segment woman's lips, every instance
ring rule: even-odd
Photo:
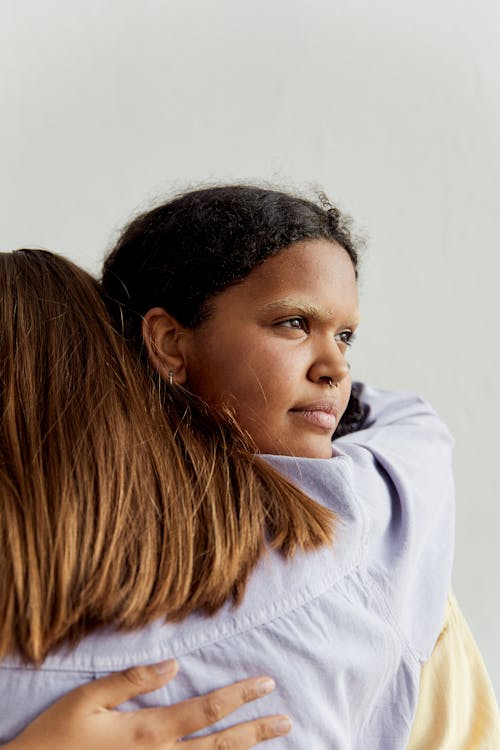
[[[297,414],[314,426],[333,432],[337,425],[337,408],[335,404],[331,402],[319,402],[293,408],[290,412]]]

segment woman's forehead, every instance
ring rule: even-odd
[[[292,245],[266,260],[241,281],[227,288],[212,299],[210,307],[213,313],[245,312],[250,311],[265,315],[302,314],[322,321],[348,317],[356,324],[358,313],[358,297],[355,271],[348,253],[341,246],[325,240],[316,240]]]
[[[236,297],[241,294],[254,294],[276,296],[288,298],[310,291],[316,294],[322,289],[326,290],[331,286],[350,295],[356,288],[356,276],[354,267],[348,254],[339,244],[321,239],[295,243],[267,259],[253,270],[238,284],[230,288]],[[286,293],[279,293],[282,288]]]

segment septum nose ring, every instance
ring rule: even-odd
[[[327,377],[328,385],[331,388],[335,388],[336,390],[339,386],[338,382],[334,381],[333,380],[331,377]]]

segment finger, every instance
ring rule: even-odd
[[[260,718],[240,724],[225,730],[205,737],[183,741],[183,750],[215,750],[220,747],[226,750],[246,750],[263,741],[285,735],[291,731],[292,725],[290,718],[285,715],[280,715]]]
[[[95,680],[80,687],[68,694],[67,699],[82,701],[87,709],[93,709],[104,708],[111,709],[139,695],[159,689],[174,677],[178,670],[178,663],[173,659],[156,664],[130,668]]]
[[[168,709],[174,727],[176,737],[183,737],[216,722],[246,703],[266,695],[276,688],[274,681],[268,677],[259,677],[244,680],[211,692],[199,697],[187,700]]]

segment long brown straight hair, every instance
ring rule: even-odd
[[[287,556],[331,542],[333,514],[309,498],[257,456],[251,444],[228,415],[218,414],[191,394],[154,382],[138,358],[111,326],[96,280],[68,260],[39,249],[0,253],[0,657],[14,653],[35,664],[64,642],[74,643],[99,626],[112,625],[121,629],[136,629],[161,616],[176,621],[197,610],[212,614],[229,599],[239,602],[251,571],[269,543]]]

